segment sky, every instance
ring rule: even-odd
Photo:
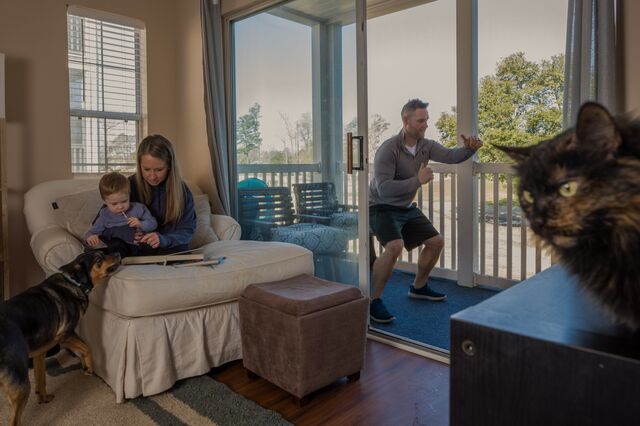
[[[386,136],[396,133],[401,128],[400,109],[407,100],[416,97],[429,102],[430,125],[426,136],[437,140],[436,121],[441,112],[449,112],[456,102],[456,57],[455,0],[439,0],[367,21],[367,67],[369,115],[380,114],[391,124]],[[234,26],[236,71],[236,116],[244,115],[255,102],[262,106],[261,130],[264,150],[282,149],[286,132],[282,117],[286,115],[293,124],[304,112],[311,112],[312,102],[311,67],[311,28],[264,12],[237,22]],[[564,52],[565,43],[567,0],[478,0],[478,77],[493,74],[497,61],[515,52],[523,51],[528,60],[539,61]],[[355,116],[356,97],[355,76],[355,33],[353,24],[343,27],[343,114],[345,124]]]

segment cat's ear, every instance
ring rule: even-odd
[[[606,108],[599,104],[594,102],[586,102],[580,109],[575,132],[581,148],[595,149],[604,152],[611,153],[616,152],[621,143],[621,138],[616,126],[613,118]]]
[[[503,146],[495,144],[491,144],[496,148],[507,154],[511,158],[518,163],[522,163],[529,157],[532,147],[533,146],[517,147]]]

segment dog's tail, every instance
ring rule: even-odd
[[[29,396],[30,390],[30,385],[28,373],[28,346],[19,327],[13,322],[8,319],[5,314],[0,312],[0,387],[4,388],[11,403],[12,409],[9,425],[19,424],[21,416]]]

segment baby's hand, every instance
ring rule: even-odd
[[[87,244],[91,247],[93,247],[99,244],[100,242],[99,236],[91,234],[86,240]]]
[[[133,217],[129,217],[127,222],[130,228],[131,227],[140,228],[141,226],[140,220],[137,218]]]

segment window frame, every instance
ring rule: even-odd
[[[105,120],[104,127],[106,133],[107,120],[118,120],[124,122],[133,122],[137,123],[135,134],[135,146],[136,148],[142,136],[147,133],[146,54],[146,27],[142,21],[124,16],[74,5],[68,5],[66,14],[67,36],[67,54],[69,94],[69,109],[70,131],[73,132],[72,120],[92,119]],[[83,29],[80,27],[80,37],[78,41],[69,30],[71,17],[77,17],[81,19],[90,19],[103,23],[129,27],[134,31],[136,56],[135,61],[135,113],[120,111],[102,111],[94,109],[73,108],[71,77],[74,68],[70,67],[72,50],[72,43],[79,47],[79,52],[83,52]],[[110,165],[106,155],[102,161],[89,164],[76,162],[76,151],[81,150],[87,150],[88,144],[98,142],[82,137],[82,146],[74,145],[70,132],[69,139],[69,150],[71,171],[72,175],[91,176],[101,175],[105,172],[113,170],[130,171],[135,170],[135,162],[123,164]],[[103,85],[98,94],[98,99],[105,99],[105,88]],[[102,171],[83,171],[82,168],[98,168]],[[105,152],[110,147],[105,137]],[[98,55],[102,52],[103,47],[96,49]],[[78,25],[82,26],[83,21]]]

